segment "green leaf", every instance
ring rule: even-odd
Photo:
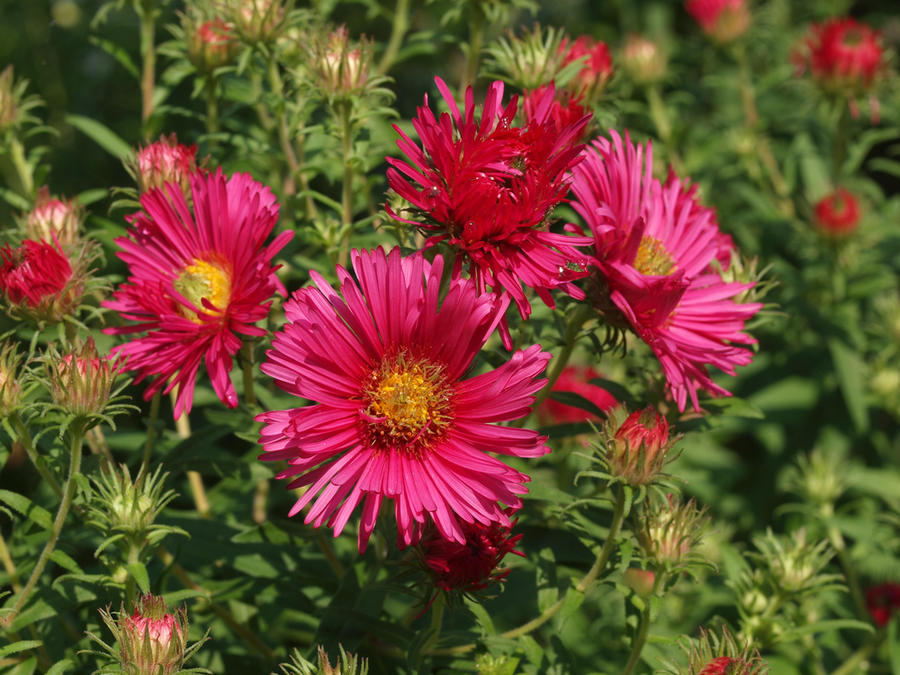
[[[789,631],[793,635],[813,634],[830,630],[853,629],[860,630],[871,633],[875,630],[870,623],[865,622],[853,619],[836,619],[821,621],[795,628]]]
[[[10,189],[0,187],[0,198],[1,198],[15,208],[29,211],[32,205],[29,201]]]
[[[586,594],[575,587],[570,587],[567,592],[562,606],[560,612],[560,620],[564,621],[574,614],[581,605]]]
[[[496,629],[488,612],[481,603],[474,601],[466,601],[467,608],[475,615],[477,621],[487,635],[496,635]]]
[[[143,563],[135,562],[127,565],[126,568],[131,575],[135,580],[138,586],[143,593],[148,593],[150,589],[149,575]]]
[[[105,150],[117,158],[123,159],[131,157],[133,153],[131,146],[106,126],[93,119],[79,115],[69,114],[65,118],[68,123],[92,139]]]
[[[33,503],[27,498],[20,494],[7,490],[0,490],[0,500],[44,529],[51,529],[52,525],[52,517],[49,511]]]
[[[55,664],[47,671],[45,675],[60,675],[70,669],[73,665],[71,661],[67,659],[63,659],[65,660],[60,661]]]
[[[140,76],[138,68],[125,49],[110,40],[96,36],[89,36],[89,41],[93,44],[101,49],[111,56],[123,66],[128,73],[138,80]]]
[[[253,554],[238,555],[233,559],[232,566],[237,570],[251,577],[258,578],[267,578],[272,579],[280,577],[282,573],[275,567],[260,553],[251,553]]]
[[[75,574],[83,574],[83,571],[74,559],[73,559],[62,550],[55,549],[49,558],[68,571]]]
[[[865,381],[865,364],[857,353],[841,341],[834,338],[828,340],[828,345],[839,383],[846,405],[855,429],[861,433],[867,430],[869,421],[865,395],[866,386]]]
[[[24,641],[19,641],[0,648],[0,658],[13,654],[33,649],[42,645],[43,643],[38,640],[26,640]]]

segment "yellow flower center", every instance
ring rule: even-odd
[[[650,276],[668,276],[675,270],[677,266],[661,241],[653,237],[645,236],[641,239],[633,264],[634,268],[642,274]]]
[[[412,446],[421,447],[443,432],[450,420],[451,391],[446,381],[443,366],[421,359],[413,359],[402,351],[398,356],[386,358],[372,374],[365,390],[365,399],[369,402],[365,413],[369,418],[370,441],[383,447]]]
[[[176,290],[196,307],[210,314],[221,315],[227,307],[231,296],[231,276],[227,264],[195,258],[192,263],[186,266],[178,276],[173,284]],[[183,305],[180,309],[183,316],[197,323],[202,323],[196,312]],[[215,307],[215,311],[206,309],[202,302],[204,298]]]

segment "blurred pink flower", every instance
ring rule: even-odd
[[[617,401],[610,393],[601,387],[590,383],[590,379],[603,378],[602,374],[593,368],[588,366],[567,365],[552,388],[552,392],[568,392],[578,394],[592,403],[599,409],[604,411],[614,406]],[[554,424],[559,424],[597,420],[597,416],[586,410],[560,402],[548,397],[540,405],[538,411],[539,418]]]
[[[746,0],[686,0],[685,5],[686,10],[693,16],[704,32],[718,42],[725,43],[735,39],[745,32],[749,25],[751,19]]]
[[[528,415],[536,392],[546,381],[538,378],[550,357],[537,345],[515,352],[507,363],[490,372],[463,379],[479,351],[494,332],[509,302],[506,297],[479,293],[473,281],[453,275],[443,303],[438,299],[444,264],[440,255],[430,265],[420,253],[404,258],[396,247],[387,256],[382,249],[351,253],[357,283],[347,270],[338,267],[340,295],[316,272],[310,272],[315,286],[298,290],[284,305],[288,323],[275,337],[262,368],[283,390],[316,404],[294,409],[265,412],[256,418],[263,423],[260,440],[266,461],[286,460],[289,465],[278,478],[294,477],[288,488],[308,488],[289,513],[293,516],[312,503],[304,521],[318,527],[327,524],[338,537],[358,505],[363,504],[357,544],[364,551],[384,498],[393,499],[400,547],[419,541],[426,523],[432,521],[443,538],[465,544],[467,523],[510,525],[508,516],[499,503],[519,509],[528,477],[494,458],[490,452],[529,458],[549,453],[545,438],[530,430],[495,425]]]

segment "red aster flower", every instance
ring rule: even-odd
[[[652,177],[652,146],[635,145],[612,131],[612,141],[599,137],[585,153],[586,159],[573,170],[574,209],[586,220],[594,237],[596,297],[598,308],[613,325],[630,326],[653,350],[661,364],[671,394],[682,411],[688,398],[698,410],[697,390],[703,389],[715,395],[730,395],[710,378],[706,366],[712,365],[734,376],[736,366],[750,363],[753,353],[734,344],[756,342],[743,331],[744,323],[762,307],[757,303],[738,304],[732,298],[753,284],[727,283],[710,269],[710,262],[718,255],[722,240],[713,213],[696,200],[693,188],[688,189],[672,174],[664,185]]]
[[[582,35],[573,42],[564,37],[560,44],[559,51],[564,54],[563,65],[568,64],[584,57],[582,68],[576,76],[574,82],[576,86],[576,98],[583,96],[590,100],[600,93],[613,74],[613,67],[611,57],[607,45],[601,41],[595,41],[588,36]]]
[[[860,207],[854,195],[845,188],[839,187],[818,202],[814,207],[816,224],[823,233],[838,237],[848,235],[855,231],[860,221]]]
[[[900,584],[892,583],[886,583],[868,589],[865,597],[867,607],[873,620],[877,626],[885,626],[891,619],[892,615],[900,609]]]
[[[340,296],[318,273],[310,272],[316,287],[302,288],[284,305],[288,323],[276,336],[262,368],[285,391],[317,403],[309,406],[260,414],[263,460],[288,460],[289,466],[278,477],[295,477],[288,488],[309,487],[289,513],[293,515],[312,503],[304,521],[316,527],[326,524],[339,536],[357,506],[363,504],[357,544],[364,551],[384,498],[393,499],[400,547],[419,541],[425,524],[431,520],[443,538],[465,544],[465,523],[509,525],[509,518],[498,502],[519,509],[528,477],[494,458],[490,452],[530,458],[549,452],[545,438],[530,430],[494,425],[526,416],[544,380],[538,378],[550,356],[536,345],[515,353],[506,364],[490,372],[463,379],[478,352],[497,327],[509,302],[506,297],[479,293],[473,281],[454,275],[443,303],[438,296],[444,263],[440,255],[429,265],[419,253],[403,259],[396,248],[388,256],[380,249],[373,252],[353,252],[352,261],[358,283],[339,266]]]
[[[478,591],[503,580],[508,576],[510,569],[499,567],[508,552],[525,557],[522,552],[515,550],[515,546],[521,538],[522,534],[512,535],[511,528],[517,524],[515,519],[508,527],[495,522],[488,525],[477,522],[461,524],[466,543],[446,539],[434,528],[423,539],[421,546],[424,563],[432,575],[433,582],[437,588],[447,591],[459,591],[465,593]]]
[[[412,205],[424,222],[406,220],[387,208],[392,217],[416,225],[432,235],[425,241],[426,248],[444,242],[456,250],[470,269],[479,291],[490,285],[495,293],[507,292],[525,319],[532,309],[522,286],[532,287],[540,298],[552,307],[551,289],[559,288],[576,298],[584,297],[571,281],[581,275],[569,267],[585,257],[575,247],[590,241],[549,231],[548,220],[551,210],[563,200],[568,189],[567,171],[577,162],[581,147],[578,142],[588,118],[558,129],[552,117],[552,91],[523,128],[514,126],[517,103],[515,96],[506,107],[502,106],[503,82],[494,82],[489,88],[480,117],[476,117],[473,91],[467,90],[464,113],[460,111],[446,84],[438,77],[436,83],[451,111],[435,118],[426,99],[412,123],[422,143],[422,148],[395,126],[402,138],[397,144],[410,161],[387,157],[389,186]]]
[[[0,268],[0,288],[10,309],[15,314],[21,314],[39,321],[57,322],[70,313],[81,299],[81,285],[74,276],[72,266],[57,244],[52,244],[42,241],[25,240],[20,247],[14,249],[8,244],[0,249],[2,264]]]
[[[186,197],[190,197],[190,176],[197,172],[196,154],[197,145],[186,146],[179,143],[174,133],[168,137],[162,136],[158,141],[139,149],[136,156],[135,173],[140,192],[143,193],[153,188],[161,188],[168,182],[179,185]]]
[[[199,368],[203,360],[217,395],[229,407],[237,407],[237,396],[229,378],[233,357],[242,344],[239,335],[262,336],[265,330],[253,324],[266,318],[274,291],[285,294],[271,261],[292,236],[291,232],[280,233],[270,244],[264,245],[278,218],[278,206],[270,189],[239,173],[226,180],[220,169],[213,175],[194,174],[191,178],[193,213],[180,190],[169,184],[163,189],[151,189],[140,197],[144,211],[129,217],[132,228],[128,236],[115,240],[123,250],[117,255],[130,266],[130,277],[103,306],[116,310],[136,324],[106,329],[107,334],[147,333],[113,350],[128,357],[125,369],[137,372],[137,383],[146,378],[153,378],[144,396],[147,400],[163,388],[166,393],[178,385],[175,418],[191,408],[194,385]]]
[[[834,17],[822,23],[812,25],[803,48],[793,56],[801,68],[809,68],[813,76],[825,89],[851,97],[870,89],[875,79],[885,67],[884,51],[880,43],[880,35],[870,27],[849,17]]]
[[[568,392],[578,394],[592,403],[599,409],[604,411],[613,407],[616,403],[616,399],[607,391],[601,387],[591,384],[589,380],[604,377],[593,368],[588,366],[567,365],[562,372],[552,388],[552,392]],[[539,407],[538,417],[555,424],[559,424],[581,422],[598,419],[598,417],[586,410],[562,403],[551,398],[547,398]]]
[[[723,43],[730,42],[744,33],[750,24],[750,15],[746,0],[686,0],[685,7],[701,27],[704,32],[718,42]]]

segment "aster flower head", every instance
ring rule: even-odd
[[[859,225],[861,213],[860,205],[853,193],[843,187],[838,187],[835,191],[831,192],[816,203],[814,207],[815,223],[819,230],[825,235],[838,238],[847,236],[853,233]]]
[[[869,26],[849,17],[833,17],[824,22],[812,25],[802,46],[794,53],[793,58],[800,70],[809,70],[815,81],[826,91],[851,98],[870,91],[877,78],[886,70],[886,60],[879,33]]]
[[[605,389],[589,382],[593,379],[601,378],[602,374],[591,366],[566,365],[552,388],[552,392],[574,393],[584,398],[600,410],[605,411],[615,406],[617,400]],[[576,407],[548,397],[538,408],[538,418],[554,424],[560,424],[589,421],[599,419],[596,415],[585,409]]]
[[[174,412],[176,418],[191,409],[195,379],[204,362],[215,392],[228,407],[237,407],[237,395],[229,377],[234,356],[241,346],[241,336],[263,336],[266,330],[253,324],[266,318],[274,292],[286,293],[276,277],[272,259],[291,238],[292,232],[283,232],[266,245],[278,217],[278,206],[271,191],[247,174],[238,173],[226,179],[220,169],[211,174],[195,174],[191,177],[192,209],[177,186],[170,183],[163,189],[152,189],[141,196],[142,211],[129,217],[131,229],[128,235],[115,240],[122,250],[117,254],[129,267],[130,278],[102,305],[119,312],[124,319],[138,323],[104,329],[109,334],[143,334],[113,350],[127,357],[125,369],[137,372],[137,381],[152,380],[145,393],[147,400],[163,388],[165,393],[178,386],[178,394]]]
[[[703,31],[717,42],[722,43],[730,42],[744,33],[749,26],[751,18],[747,4],[747,0],[686,0],[685,8],[699,24]]]
[[[5,300],[7,313],[15,317],[23,317],[36,323],[57,323],[73,313],[81,300],[87,275],[86,268],[92,258],[89,245],[85,245],[76,259],[75,268],[56,242],[25,240],[20,247],[14,248],[8,244],[0,249],[0,290]]]
[[[753,344],[755,340],[743,332],[744,324],[763,306],[758,303],[736,303],[734,297],[752,287],[751,283],[727,282],[710,267],[722,247],[714,212],[698,203],[694,187],[688,188],[672,173],[664,184],[652,176],[652,145],[633,144],[626,133],[624,140],[613,130],[610,139],[598,138],[586,152],[584,161],[573,169],[573,208],[585,219],[594,237],[593,303],[613,326],[630,327],[653,351],[660,362],[670,392],[680,411],[685,409],[688,398],[699,411],[698,389],[723,397],[730,394],[709,377],[708,364],[734,376],[736,366],[749,364],[753,353],[735,343]]]
[[[575,98],[584,98],[590,101],[599,95],[613,74],[613,68],[611,56],[607,45],[601,41],[596,41],[587,35],[583,35],[570,42],[567,37],[563,39],[559,48],[563,55],[563,65],[578,61],[582,61],[582,66],[572,81]]]
[[[25,215],[24,227],[27,238],[40,241],[56,241],[62,249],[69,247],[78,240],[79,231],[84,220],[84,214],[83,207],[75,200],[64,200],[56,198],[51,195],[47,186],[43,186],[38,191],[36,201],[33,209]]]
[[[48,370],[50,394],[54,404],[68,414],[78,418],[99,418],[105,414],[110,403],[114,397],[113,386],[122,366],[121,359],[99,354],[91,337],[81,346],[59,354],[54,348],[44,358]]]
[[[430,574],[435,588],[449,592],[473,593],[505,580],[511,570],[500,566],[507,553],[525,556],[514,548],[523,535],[512,535],[511,530],[517,522],[517,518],[508,526],[495,522],[488,525],[477,522],[462,524],[466,543],[446,539],[434,528],[429,528],[420,545],[423,564]]]
[[[900,584],[894,583],[886,583],[871,587],[866,591],[865,598],[866,606],[875,624],[880,627],[888,624],[894,614],[900,613]]]
[[[459,263],[467,265],[480,292],[490,286],[494,293],[508,293],[525,319],[532,309],[522,286],[531,287],[546,304],[553,306],[550,290],[558,288],[578,299],[584,296],[571,282],[583,273],[570,268],[585,257],[576,247],[588,243],[587,239],[550,232],[548,221],[551,210],[563,200],[568,189],[567,171],[578,161],[579,142],[587,117],[559,129],[552,117],[553,89],[546,91],[525,127],[515,126],[517,97],[503,107],[503,82],[491,83],[479,118],[476,114],[473,91],[469,87],[462,112],[444,82],[436,77],[437,85],[451,111],[437,118],[429,108],[427,95],[412,123],[422,143],[421,147],[395,126],[402,139],[397,144],[409,161],[387,157],[389,186],[411,204],[419,220],[405,220],[388,207],[389,215],[417,226],[430,236],[425,243],[426,248],[444,243],[457,251]]]
[[[168,137],[161,135],[158,141],[139,148],[131,170],[137,182],[139,191],[142,194],[153,188],[161,188],[167,183],[174,183],[180,187],[186,198],[190,198],[190,176],[198,171],[196,157],[197,145],[186,146],[178,142],[176,135],[172,133]]]
[[[355,281],[348,271],[338,266],[339,292],[313,271],[314,286],[298,290],[284,305],[288,323],[276,336],[262,368],[285,391],[317,403],[301,408],[261,413],[263,460],[287,460],[288,466],[278,477],[294,477],[288,488],[307,488],[290,512],[292,516],[311,504],[304,521],[316,527],[327,525],[339,536],[357,507],[363,505],[357,545],[364,551],[385,498],[393,500],[400,547],[418,542],[429,521],[446,540],[465,543],[467,523],[510,525],[503,506],[519,508],[528,477],[493,457],[493,453],[533,458],[549,452],[545,438],[530,430],[494,425],[526,416],[544,380],[538,378],[550,356],[536,345],[515,353],[505,365],[473,377],[463,377],[480,349],[495,330],[509,302],[505,297],[479,293],[473,281],[454,275],[442,303],[438,295],[445,261],[438,255],[430,265],[420,253],[404,258],[396,248],[387,254],[381,249],[351,253]]]

